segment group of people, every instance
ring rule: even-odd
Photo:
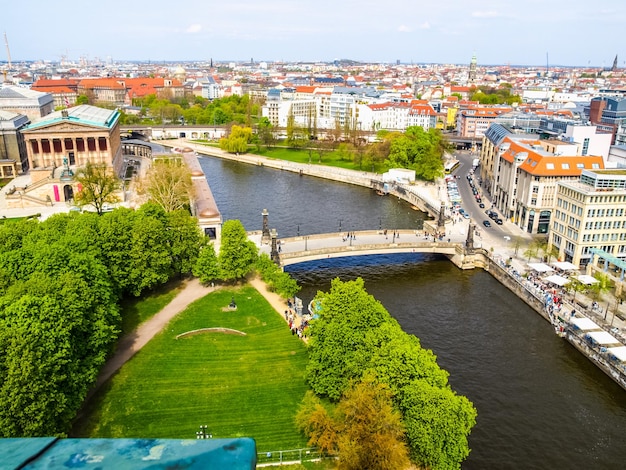
[[[292,309],[295,308],[295,303],[291,303],[291,299],[288,299],[288,308],[284,312],[284,317],[287,322],[292,335],[296,335],[300,338],[306,338],[306,334],[305,331],[308,326],[309,322],[308,315],[304,315],[300,316]]]

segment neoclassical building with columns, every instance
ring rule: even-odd
[[[81,105],[52,113],[34,121],[21,131],[26,147],[31,184],[22,188],[15,188],[15,193],[10,193],[7,201],[11,200],[15,206],[20,207],[57,202],[67,202],[73,199],[74,193],[80,189],[73,177],[77,168],[84,166],[89,162],[97,164],[106,164],[112,171],[119,175],[123,162],[119,123],[120,115],[117,110],[111,110],[88,105]]]
[[[48,170],[68,164],[79,167],[84,166],[87,162],[103,164],[112,167],[119,166],[119,161],[122,153],[119,124],[120,113],[116,110],[111,110],[88,105],[81,105],[52,113],[31,123],[22,131],[26,144],[30,171]]]

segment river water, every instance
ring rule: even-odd
[[[378,299],[407,332],[418,336],[423,346],[433,350],[441,367],[449,371],[452,388],[473,401],[478,411],[477,423],[470,437],[471,454],[463,464],[463,469],[597,469],[623,468],[626,461],[626,393],[565,341],[555,335],[549,324],[483,270],[461,271],[444,258],[431,255],[408,254],[333,259],[290,266],[289,271],[303,287],[299,295],[306,304],[319,290],[326,291],[335,276],[345,280],[363,277],[367,291]],[[268,208],[270,228],[276,228],[280,237],[337,231],[340,223],[343,230],[415,228],[421,215],[393,197],[380,197],[368,189],[208,157],[199,159],[223,218],[241,220],[247,230],[261,230],[262,210]]]

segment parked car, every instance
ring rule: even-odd
[[[501,218],[497,218],[495,221],[498,225],[502,225],[503,224],[503,220]]]
[[[481,202],[479,204],[480,209],[481,208],[485,208],[485,204]]]
[[[488,220],[484,220],[483,223],[484,226],[487,227],[491,227],[491,222]]]

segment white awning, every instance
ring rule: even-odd
[[[543,281],[548,282],[555,284],[559,286],[563,286],[569,282],[569,279],[563,277],[558,275],[551,275],[543,279]]]
[[[598,330],[602,329],[594,322],[586,317],[575,317],[569,321],[582,331]]]
[[[618,340],[609,333],[605,331],[591,331],[587,333],[595,342],[601,345],[618,344],[621,342]]]
[[[620,347],[616,347],[608,348],[608,352],[615,356],[619,360],[622,362],[626,362],[626,346],[618,346]]]
[[[549,272],[554,270],[549,266],[543,263],[528,263],[529,268],[532,270],[539,272]]]
[[[550,264],[555,267],[555,268],[566,271],[576,270],[580,269],[577,266],[569,262],[561,262],[557,261]]]
[[[599,283],[597,279],[592,276],[584,274],[585,275],[582,275],[576,276],[576,280],[577,279],[582,283],[588,285]]]

